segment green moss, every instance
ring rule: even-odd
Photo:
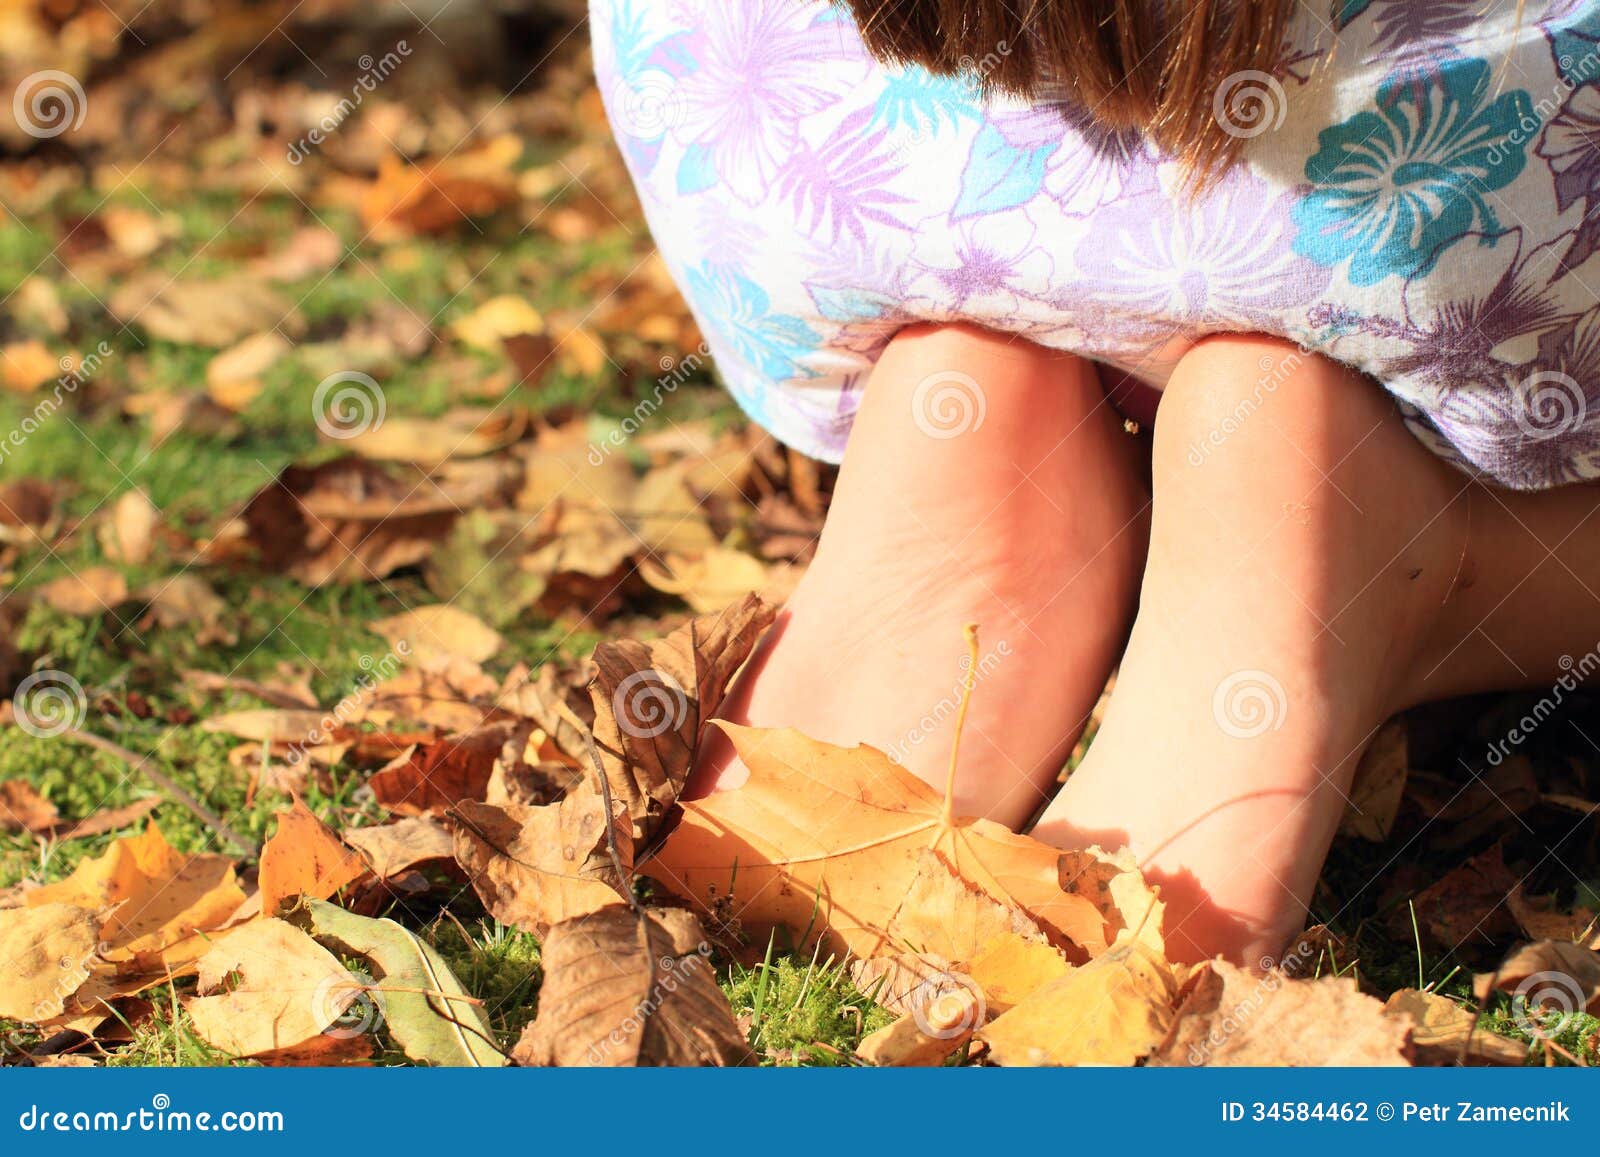
[[[875,1005],[854,987],[843,964],[819,963],[785,955],[749,969],[733,965],[722,985],[736,1016],[749,1017],[751,1043],[771,1064],[832,1066],[851,1063],[852,1053],[866,1034],[892,1021],[892,1015]]]

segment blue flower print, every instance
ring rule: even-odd
[[[812,376],[799,363],[800,359],[820,346],[821,338],[800,317],[772,312],[767,291],[734,269],[705,262],[687,271],[686,282],[689,294],[701,314],[730,345],[740,359],[775,383]]]
[[[1368,287],[1390,276],[1409,277],[1428,272],[1444,248],[1471,232],[1497,233],[1501,227],[1485,196],[1512,183],[1524,166],[1532,103],[1525,90],[1498,91],[1487,62],[1464,57],[1432,74],[1426,81],[1392,79],[1379,86],[1375,111],[1363,111],[1319,134],[1319,150],[1306,163],[1304,173],[1313,188],[1294,206],[1295,250],[1320,265],[1332,267],[1348,258],[1351,284]]]

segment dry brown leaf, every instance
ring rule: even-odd
[[[598,671],[590,692],[594,706],[594,735],[614,799],[624,802],[634,825],[636,846],[644,847],[681,792],[698,746],[700,729],[720,708],[728,685],[777,613],[751,595],[717,615],[697,618],[663,638],[646,643],[629,639],[597,645],[592,659]]]
[[[1513,1004],[1536,1016],[1534,1009],[1566,1015],[1576,1011],[1600,1012],[1600,953],[1573,943],[1562,941],[1540,941],[1517,948],[1502,964],[1497,972],[1476,975],[1475,993],[1480,1003],[1487,1003],[1495,989],[1513,994]]]
[[[344,840],[363,854],[375,875],[381,879],[392,877],[415,865],[454,858],[454,842],[450,832],[432,817],[413,817],[386,824],[348,829],[343,832]]]
[[[500,752],[514,732],[515,724],[500,722],[433,742],[413,746],[371,777],[369,784],[378,803],[393,813],[413,816],[440,812],[463,801],[482,801]]]
[[[1073,913],[1080,917],[1070,927],[1062,926],[1063,933],[1093,956],[1119,942],[1136,939],[1160,954],[1165,952],[1163,932],[1165,907],[1156,889],[1147,883],[1132,853],[1125,848],[1110,853],[1098,847],[1062,852],[1058,867],[1060,887],[1064,893],[1083,899],[1089,907],[1078,906]],[[1091,912],[1100,919],[1097,927]]]
[[[928,992],[948,985],[953,970],[949,960],[930,954],[907,953],[876,956],[868,959],[852,959],[849,967],[853,985],[879,1006],[902,1017],[911,1015],[925,1000]]]
[[[1570,913],[1556,910],[1552,897],[1542,902],[1525,894],[1520,880],[1507,899],[1507,905],[1522,932],[1531,940],[1562,940],[1575,942],[1595,950],[1600,950],[1600,925],[1594,912],[1580,906]]]
[[[206,381],[210,397],[225,408],[236,411],[242,409],[260,391],[262,376],[281,360],[291,355],[294,347],[283,335],[274,330],[267,330],[247,337],[214,356],[206,366]]]
[[[128,804],[99,811],[79,820],[62,823],[52,834],[57,841],[90,837],[126,827],[140,819],[163,804],[164,800],[159,797],[152,796]]]
[[[1514,934],[1514,921],[1505,901],[1518,885],[1518,877],[1504,863],[1502,844],[1496,843],[1484,852],[1447,873],[1414,897],[1410,910],[1397,911],[1392,924],[1402,934],[1409,931],[1413,915],[1422,932],[1434,942],[1454,951],[1469,941],[1479,945],[1497,943]]]
[[[379,579],[399,568],[420,563],[449,533],[461,510],[473,508],[485,496],[467,487],[459,487],[421,476],[409,478],[361,458],[343,458],[315,467],[289,466],[250,500],[242,514],[247,539],[267,568],[283,572],[310,585]]]
[[[624,877],[619,878],[612,860],[602,800],[592,788],[579,788],[557,803],[536,807],[463,803],[454,808],[456,856],[486,908],[497,920],[542,935],[552,925],[581,918],[608,906],[626,903],[633,860],[632,836],[618,804],[617,819],[610,825]]]
[[[1175,1066],[1402,1066],[1408,1064],[1409,1019],[1385,1016],[1381,1002],[1360,992],[1354,979],[1329,977],[1312,980],[1289,980],[1276,971],[1259,976],[1218,959],[1201,967],[1191,976],[1173,1028],[1153,1063]]]
[[[303,896],[326,900],[367,872],[364,861],[344,846],[333,832],[316,817],[302,801],[296,800],[292,807],[279,813],[277,830],[264,846],[260,856],[259,884],[262,912],[274,915],[284,900]]]
[[[237,641],[237,633],[228,623],[229,609],[226,603],[203,578],[193,573],[180,573],[152,581],[138,592],[138,597],[148,602],[147,614],[140,624],[142,630],[152,624],[165,628],[193,627],[196,641],[201,646],[219,642],[230,645]]]
[[[421,606],[369,624],[371,629],[394,644],[404,643],[409,653],[425,659],[438,655],[455,655],[477,663],[486,662],[498,652],[505,642],[502,636],[474,615],[449,604]]]
[[[760,593],[768,584],[768,569],[762,561],[742,551],[717,547],[696,555],[668,554],[659,563],[648,557],[640,562],[639,573],[650,586],[657,590],[680,597],[698,614],[716,613],[745,595]]]
[[[1404,793],[1409,767],[1409,730],[1405,720],[1396,718],[1386,722],[1368,745],[1357,767],[1340,829],[1340,834],[1373,842],[1384,842],[1392,831]]]
[[[940,1065],[971,1039],[979,1011],[979,998],[964,989],[937,1004],[938,1015],[904,1016],[866,1035],[857,1047],[855,1054],[868,1064],[883,1067],[932,1067]]]
[[[1131,942],[1112,949],[1039,988],[976,1033],[988,1047],[987,1059],[1001,1065],[1130,1065],[1152,1052],[1171,1027],[1177,987],[1169,964],[1141,942]]]
[[[696,921],[682,910],[639,912],[625,905],[606,907],[590,915],[555,925],[543,941],[542,960],[546,977],[540,995],[537,1019],[525,1032],[511,1056],[520,1064],[605,1067],[708,1065],[727,1066],[753,1064],[753,1055],[720,988],[708,959],[711,949]]]
[[[470,732],[484,722],[490,711],[499,684],[474,662],[454,656],[409,662],[393,676],[374,687],[367,695],[363,718],[385,728],[397,722],[422,723],[446,732]]]
[[[505,338],[521,335],[541,335],[544,331],[544,322],[541,314],[525,298],[515,295],[502,295],[491,298],[454,322],[450,328],[452,334],[467,345],[486,352],[498,352]]]
[[[19,778],[0,782],[0,831],[23,831],[42,833],[56,827],[59,821],[59,813],[55,806],[42,796],[32,784]]]
[[[100,857],[82,860],[70,876],[27,893],[29,907],[63,902],[106,912],[99,937],[107,944],[104,957],[121,965],[135,967],[192,960],[205,950],[200,934],[222,927],[245,898],[229,856],[211,854],[188,856],[171,847],[153,822],[141,834],[116,840]]]
[[[273,708],[262,708],[223,713],[204,720],[201,726],[204,731],[272,744],[301,742],[320,730],[327,714],[317,710]]]
[[[1411,1042],[1417,1063],[1428,1065],[1454,1065],[1460,1063],[1525,1065],[1529,1052],[1528,1046],[1476,1027],[1478,1018],[1476,1013],[1439,994],[1415,989],[1401,989],[1390,995],[1384,1006],[1385,1015],[1405,1018],[1411,1022]]]
[[[517,202],[516,178],[512,166],[522,153],[521,139],[508,133],[474,149],[458,151],[437,162],[409,164],[393,156],[385,159],[373,184],[361,196],[360,211],[363,224],[378,240],[391,240],[417,234],[440,234],[464,225],[468,219],[486,215]]]
[[[92,909],[64,903],[46,903],[27,907],[0,910],[0,959],[7,963],[0,975],[0,1017],[32,1023],[50,1020],[64,1014],[67,1000],[87,981],[99,940],[100,914]]]
[[[1072,967],[1061,952],[1050,944],[1007,932],[995,939],[978,955],[962,964],[962,970],[977,986],[984,996],[989,1015],[996,1016],[1014,1007],[1044,985],[1063,977]]]
[[[888,923],[900,906],[924,848],[935,848],[963,880],[997,901],[1014,905],[1065,940],[1072,929],[1090,928],[1100,938],[1106,917],[1090,900],[1060,889],[1059,850],[985,819],[957,818],[947,825],[940,795],[873,747],[835,748],[791,730],[757,730],[720,723],[751,775],[742,786],[683,804],[683,820],[644,870],[707,911],[724,895],[737,863],[736,898],[744,927],[827,930],[833,948],[868,957],[886,948]],[[1076,945],[1083,953],[1104,945]]]
[[[58,491],[52,484],[36,479],[20,478],[0,482],[0,544],[29,545],[52,538],[59,527],[60,514],[57,508]]]
[[[44,383],[60,376],[63,368],[59,360],[41,342],[29,340],[0,347],[0,381],[8,390],[19,393],[31,393]]]
[[[1007,935],[1043,943],[1046,937],[1037,924],[1019,908],[992,898],[961,879],[938,853],[925,847],[917,854],[914,873],[903,894],[903,900],[885,928],[892,941],[909,950],[961,962],[972,961],[999,938]]]
[[[438,418],[388,417],[353,436],[343,438],[346,448],[368,459],[411,463],[425,467],[434,467],[452,459],[479,457],[504,448],[521,437],[527,426],[527,412],[519,407],[502,408],[494,410],[465,408],[453,410]]]
[[[153,537],[159,522],[159,514],[147,496],[140,490],[135,489],[124,492],[111,507],[107,521],[102,524],[99,537],[107,556],[114,561],[131,565],[140,565],[149,559],[153,544]]]
[[[224,935],[199,962],[199,995],[184,1002],[198,1036],[223,1052],[242,1057],[297,1048],[319,1036],[358,998],[359,988],[339,960],[296,927],[276,918],[253,921]]]
[[[110,311],[123,323],[141,326],[150,336],[186,345],[223,349],[254,333],[276,329],[293,336],[304,330],[304,322],[292,299],[248,276],[233,276],[215,280],[172,278],[164,272],[154,272],[123,284],[110,298]]]
[[[50,607],[65,614],[82,617],[104,614],[110,612],[127,600],[129,591],[125,580],[119,571],[107,566],[89,566],[62,576],[39,587],[39,595]]]

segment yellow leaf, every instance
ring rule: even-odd
[[[0,958],[7,962],[0,976],[0,1016],[33,1024],[63,1015],[67,1000],[87,981],[99,938],[100,918],[94,910],[70,904],[53,902],[15,909],[0,910]]]

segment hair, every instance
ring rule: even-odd
[[[1291,9],[1290,0],[846,0],[869,50],[885,62],[920,65],[939,75],[972,74],[984,91],[1034,96],[1049,82],[1091,123],[1115,131],[1136,130],[1182,163],[1190,175],[1203,182],[1235,161],[1243,140],[1220,123],[1213,105],[1228,78],[1246,71],[1272,73],[1280,58]]]

